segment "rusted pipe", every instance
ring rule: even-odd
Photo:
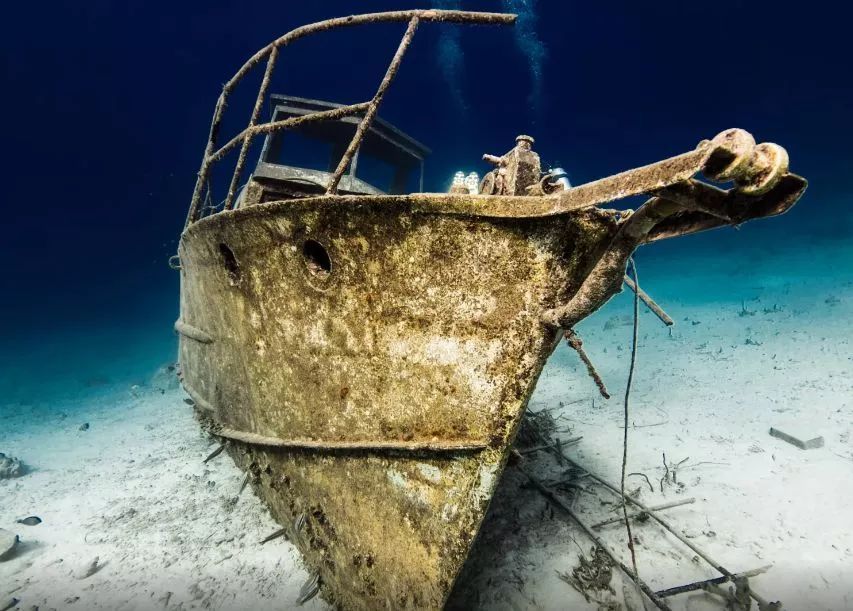
[[[295,128],[310,123],[335,120],[346,117],[360,114],[368,108],[369,102],[344,106],[326,111],[319,111],[304,115],[273,122],[256,125],[245,129],[238,134],[210,156],[209,161],[210,165],[220,160],[231,150],[244,140],[248,133],[251,137],[258,135]]]
[[[327,195],[336,193],[340,181],[343,175],[371,125],[384,96],[395,76],[419,24],[419,18],[415,16],[410,20],[407,28],[379,86],[352,139],[329,182],[326,192]]]
[[[217,100],[212,120],[208,139],[204,153],[201,166],[197,174],[197,178],[192,197],[190,206],[185,223],[185,228],[197,219],[199,207],[201,202],[201,193],[204,185],[207,181],[209,173],[210,163],[209,158],[215,147],[222,118],[222,114],[227,96],[224,90]]]
[[[233,208],[234,204],[234,199],[238,184],[245,164],[247,153],[253,137],[252,129],[257,123],[270,82],[277,58],[278,54],[278,47],[273,47],[269,56],[261,85],[259,88],[252,114],[248,126],[246,130],[236,166],[234,171],[225,202],[224,209],[229,210]]]
[[[663,611],[671,611],[669,605],[664,601],[630,568],[623,562],[619,558],[606,542],[573,510],[569,504],[565,502],[551,489],[521,466],[516,464],[516,467],[546,499],[573,519],[594,543],[603,550],[611,559],[639,588],[654,606]]]
[[[275,448],[326,451],[396,451],[455,452],[464,452],[481,451],[488,446],[478,442],[456,441],[419,441],[389,440],[343,441],[300,439],[285,439],[236,430],[228,428],[222,428],[217,430],[212,430],[211,434],[224,438],[248,444]]]
[[[622,496],[621,491],[606,480],[587,469],[568,456],[564,456],[569,462],[586,473],[590,477],[621,498],[623,503],[628,502],[635,506],[663,527],[721,574],[731,579],[735,576],[685,536],[682,532],[671,525],[651,508],[628,495]],[[763,608],[767,608],[768,601],[750,589],[750,596]]]
[[[588,374],[592,378],[599,390],[601,395],[606,399],[610,399],[610,395],[603,380],[583,348],[583,342],[578,334],[573,329],[569,329],[564,332],[564,337],[571,348],[575,350],[587,369]]]
[[[474,12],[455,10],[418,9],[364,14],[336,18],[304,25],[289,32],[273,41],[253,55],[223,87],[227,91],[231,89],[256,65],[269,53],[272,47],[284,47],[301,38],[331,29],[383,22],[407,22],[416,17],[423,22],[440,22],[464,24],[493,25],[512,25],[518,16],[514,14],[486,12]]]
[[[429,9],[370,13],[332,19],[305,25],[290,31],[273,41],[253,55],[224,86],[217,100],[206,147],[198,174],[185,224],[185,228],[197,219],[203,186],[207,180],[212,162],[210,158],[213,153],[221,123],[222,115],[229,94],[251,69],[276,49],[286,46],[303,37],[336,28],[383,22],[409,22],[415,17],[421,21],[487,25],[513,25],[518,15],[505,13],[477,12]]]
[[[191,387],[184,383],[183,382],[183,387],[186,393],[192,398],[194,405],[200,409],[210,412],[216,412],[215,407]]]
[[[675,323],[672,318],[641,288],[638,288],[633,280],[626,274],[623,279],[624,283],[633,291],[638,294],[638,296],[643,303],[667,326],[671,326]]]
[[[183,336],[204,344],[209,344],[214,342],[214,338],[210,334],[179,319],[174,324],[175,331]]]

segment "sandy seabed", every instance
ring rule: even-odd
[[[627,487],[649,506],[691,497],[696,501],[662,514],[728,570],[738,572],[770,565],[766,573],[749,580],[758,593],[791,609],[853,609],[853,414],[853,285],[850,248],[809,253],[809,260],[756,255],[739,268],[711,259],[640,268],[642,284],[677,321],[671,332],[644,309],[641,314],[639,354],[630,414],[629,471],[646,474],[629,478]],[[64,403],[0,405],[0,452],[20,457],[31,467],[24,477],[0,481],[0,526],[22,537],[15,557],[0,563],[0,610],[17,598],[15,609],[293,609],[300,587],[309,578],[294,547],[282,538],[261,546],[258,541],[279,528],[248,487],[234,504],[243,476],[224,454],[204,465],[201,461],[216,447],[198,428],[180,390],[163,377],[146,386]],[[587,537],[509,466],[449,606],[460,609],[592,609],[625,607],[623,578],[615,568],[610,590],[590,592],[588,600],[562,579],[592,547]],[[577,328],[614,397],[602,401],[574,352],[561,345],[547,365],[528,409],[551,411],[564,438],[584,436],[567,452],[583,466],[618,483],[622,448],[622,399],[630,354],[632,298],[625,292]],[[635,524],[639,573],[656,590],[718,575],[695,554],[651,521]],[[582,477],[568,498],[589,524],[615,516],[612,495]],[[548,453],[528,455],[524,466],[544,478],[573,477]],[[673,609],[724,609],[720,599],[701,592],[667,598]],[[805,439],[823,435],[825,447],[805,451],[767,434],[771,426]],[[601,536],[628,561],[624,530],[619,524],[601,528]],[[663,453],[671,467],[677,464],[677,482],[664,480]],[[44,521],[35,527],[17,523],[16,519],[37,514]],[[318,597],[303,608],[327,608]]]

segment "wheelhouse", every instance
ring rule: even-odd
[[[253,178],[264,187],[265,197],[292,197],[316,195],[325,191],[339,162],[352,139],[361,120],[361,116],[347,116],[334,121],[309,122],[290,129],[267,134]],[[338,187],[340,193],[368,195],[389,194],[400,194],[423,191],[424,160],[431,150],[382,119],[376,118],[366,133]],[[273,106],[271,123],[341,108],[341,104],[284,95],[271,95],[271,102]]]

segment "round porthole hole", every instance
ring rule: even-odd
[[[307,268],[312,275],[320,277],[326,277],[331,273],[332,263],[327,250],[320,242],[311,239],[304,241],[302,252]]]
[[[241,274],[239,265],[233,252],[228,245],[224,243],[219,243],[219,250],[223,264],[232,283],[238,282]]]

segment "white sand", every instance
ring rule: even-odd
[[[309,578],[294,547],[281,538],[260,547],[259,540],[280,528],[248,487],[231,510],[226,502],[238,492],[243,476],[224,453],[206,465],[201,462],[215,447],[202,435],[178,389],[161,393],[148,388],[139,395],[90,406],[68,405],[64,419],[56,409],[47,414],[28,412],[9,415],[2,419],[4,451],[23,458],[35,470],[20,479],[0,481],[0,526],[21,534],[21,550],[15,559],[0,563],[0,609],[13,597],[21,600],[19,608],[60,609],[279,609],[293,607],[301,585]],[[45,521],[36,527],[17,524],[13,520],[35,513]],[[103,568],[87,579],[77,578],[96,556]],[[305,609],[327,608],[317,597]],[[91,425],[88,431],[77,430],[84,421]]]
[[[735,572],[772,564],[774,568],[750,581],[765,598],[782,600],[788,609],[853,609],[853,531],[849,526],[853,495],[853,347],[853,286],[842,264],[829,265],[832,255],[851,263],[849,251],[824,251],[804,261],[749,256],[740,272],[714,260],[670,262],[666,267],[658,260],[640,268],[642,284],[678,321],[671,335],[649,312],[641,312],[640,350],[632,402],[629,471],[644,472],[655,486],[652,493],[640,477],[629,478],[629,489],[642,488],[640,500],[651,505],[690,496],[697,502],[664,514],[724,566]],[[101,397],[88,403],[30,408],[0,406],[0,451],[20,457],[34,468],[30,475],[0,483],[0,526],[21,534],[21,553],[0,565],[0,609],[13,597],[21,599],[20,609],[291,609],[306,575],[294,548],[282,539],[260,547],[257,542],[278,527],[248,488],[230,512],[225,503],[237,493],[242,475],[224,454],[205,466],[201,460],[214,448],[200,433],[179,391],[147,388],[134,398],[127,389],[112,399]],[[579,546],[589,553],[590,541],[509,468],[451,604],[456,608],[507,609],[597,609],[556,575],[576,567]],[[570,451],[581,464],[618,483],[621,454],[621,401],[629,357],[631,327],[623,324],[603,330],[610,319],[631,314],[630,294],[622,294],[578,329],[615,398],[591,402],[595,389],[575,355],[562,346],[544,371],[530,409],[565,406],[553,411],[584,440]],[[655,590],[717,575],[655,524],[636,525],[640,574]],[[581,479],[584,489],[574,507],[592,523],[614,515],[607,492]],[[825,448],[803,451],[767,434],[771,425],[802,438],[824,436]],[[695,594],[668,599],[674,609],[722,609],[714,598]],[[671,463],[689,458],[677,472],[681,488],[667,484],[661,494],[662,451]],[[528,466],[543,476],[556,476],[566,470],[545,455],[527,459]],[[626,552],[624,532],[618,525],[601,530],[613,548]],[[84,580],[76,576],[97,556],[103,568]],[[622,585],[617,569],[612,583],[616,594],[597,597],[621,602]],[[29,528],[13,521],[32,513],[45,521]],[[751,314],[739,315],[742,298]],[[325,608],[317,598],[305,608]],[[91,423],[88,431],[77,430],[82,421]]]
[[[788,609],[853,609],[853,439],[853,284],[849,270],[853,261],[850,249],[811,252],[808,259],[747,258],[758,268],[736,273],[730,259],[668,263],[672,277],[663,277],[663,266],[655,262],[640,271],[642,284],[677,321],[672,336],[641,304],[640,347],[632,401],[628,472],[644,472],[655,487],[653,494],[641,477],[628,478],[628,490],[642,489],[640,500],[650,506],[694,496],[696,503],[661,513],[723,566],[734,573],[772,564],[770,571],[749,581],[757,592],[771,600],[781,600]],[[535,491],[519,488],[525,479],[509,469],[466,576],[453,602],[460,608],[505,609],[596,609],[556,576],[577,566],[577,542],[588,555],[591,544],[582,531],[551,510]],[[580,463],[618,486],[621,463],[622,401],[628,366],[632,326],[603,329],[611,317],[631,316],[632,295],[625,292],[578,328],[587,350],[614,395],[610,401],[591,401],[595,388],[575,354],[562,346],[546,367],[530,405],[532,411],[566,404],[552,413],[573,430],[562,437],[584,436],[570,453]],[[718,576],[705,562],[693,562],[693,553],[655,524],[636,525],[639,574],[656,590]],[[600,500],[614,501],[604,489],[582,481],[585,489],[574,505],[590,524],[618,515]],[[825,448],[804,451],[768,435],[771,425],[801,438],[824,436]],[[700,593],[667,599],[674,609],[722,609],[719,600]],[[660,492],[663,451],[670,463],[688,459],[677,474],[683,489],[670,485]],[[601,530],[603,537],[629,564],[624,527],[615,524]],[[526,461],[544,474],[561,474],[550,455]],[[755,315],[740,316],[741,298]],[[621,601],[622,589],[615,579],[617,596],[600,598]]]

